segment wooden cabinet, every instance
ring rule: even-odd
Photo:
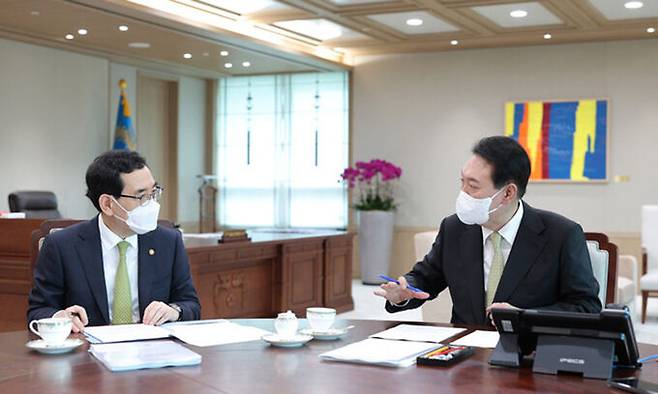
[[[253,242],[232,243],[205,247],[187,247],[194,284],[200,297],[203,318],[271,317],[282,311],[292,310],[299,316],[304,316],[306,308],[312,306],[325,306],[335,308],[340,312],[354,309],[351,294],[352,234],[335,232],[324,235],[304,236],[260,235],[252,234]]]

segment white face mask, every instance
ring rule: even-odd
[[[114,197],[112,197],[119,207],[127,213],[128,217],[126,220],[116,215],[116,217],[120,220],[126,223],[133,232],[140,235],[147,233],[156,229],[160,206],[158,202],[151,200],[145,205],[139,206],[131,211],[126,210]]]
[[[456,201],[456,213],[459,219],[465,224],[469,225],[476,224],[481,225],[485,223],[489,220],[490,214],[500,208],[502,204],[495,208],[490,210],[490,208],[492,201],[503,189],[501,188],[500,190],[490,197],[478,199],[471,196],[463,191],[460,192]]]

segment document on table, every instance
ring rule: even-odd
[[[446,339],[465,331],[463,328],[428,326],[401,324],[384,331],[374,334],[369,337],[373,338],[425,342],[440,343]]]
[[[223,320],[224,321],[213,321],[209,322],[201,321],[184,324],[168,324],[164,326],[173,336],[189,344],[201,347],[253,341],[258,340],[264,335],[271,333],[265,330],[254,327],[242,325]]]
[[[107,343],[133,341],[155,339],[166,338],[170,336],[170,332],[162,327],[142,324],[127,324],[123,325],[115,325],[88,327],[85,327],[84,334],[90,343]]]
[[[436,343],[418,342],[370,338],[318,355],[322,360],[370,364],[392,367],[405,367],[413,365],[416,361],[416,357],[439,347]]]
[[[177,343],[167,340],[121,343],[99,344],[91,345],[89,352],[100,361],[110,370],[114,372],[141,369],[166,367],[169,366],[182,366],[197,365],[201,363],[202,356],[192,351]]]
[[[189,344],[197,346],[210,346],[244,342],[258,340],[264,335],[271,333],[262,329],[233,323],[223,319],[217,320],[204,320],[169,323],[161,326],[153,326],[141,324],[135,324],[86,327],[84,333],[90,343],[108,343],[134,341],[166,338],[173,336]]]
[[[477,330],[451,343],[451,345],[464,346],[468,346],[486,348],[495,348],[499,340],[499,333],[496,331],[489,331]]]

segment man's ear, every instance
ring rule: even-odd
[[[98,200],[99,206],[102,212],[108,216],[114,216],[114,213],[111,207],[112,202],[113,203],[112,199],[109,195],[105,194],[102,194],[99,198]]]
[[[518,186],[514,183],[512,183],[508,185],[506,190],[504,194],[504,198],[506,201],[510,201],[518,197]]]

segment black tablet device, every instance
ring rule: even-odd
[[[546,345],[544,351],[559,352],[554,356],[564,363],[582,364],[585,369],[590,361],[575,357],[567,357],[572,348],[589,343],[598,343],[605,349],[605,343],[614,348],[613,366],[637,368],[641,365],[638,361],[639,354],[630,314],[622,309],[604,309],[599,313],[594,314],[547,310],[528,310],[494,309],[491,316],[501,336],[501,340],[489,363],[501,365],[514,366],[513,352],[517,351],[519,356],[528,355],[537,349],[538,354],[538,338],[541,345]],[[498,357],[504,354],[506,358]],[[563,344],[562,349],[557,349]]]

